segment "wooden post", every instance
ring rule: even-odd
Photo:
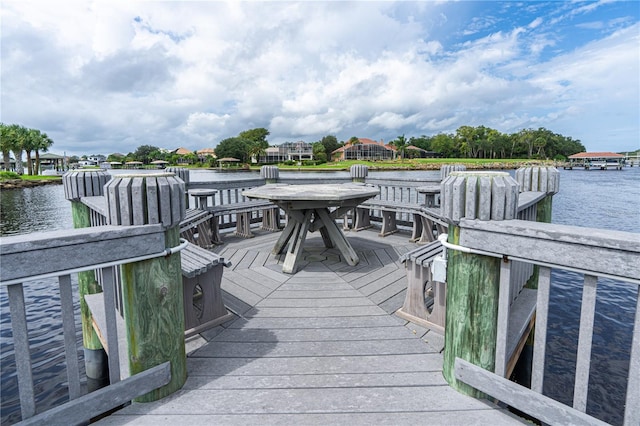
[[[162,398],[181,388],[186,380],[186,363],[184,329],[183,295],[180,253],[122,266],[123,307],[127,334],[129,364],[131,376],[167,361],[171,361],[171,381],[163,387],[137,398],[137,402],[148,402]],[[184,182],[172,173],[157,173],[159,174],[118,175],[105,186],[109,225],[163,224],[165,228],[166,248],[179,246],[179,224],[185,213]]]
[[[186,207],[189,208],[189,195],[187,191],[190,181],[190,176],[189,169],[181,167],[168,167],[164,170],[168,173],[173,173],[185,183],[185,197]]]
[[[537,203],[536,210],[536,222],[552,223],[552,199],[555,194],[559,192],[560,173],[555,167],[530,166],[517,169],[515,174],[515,178],[519,185],[520,192],[534,191],[537,192],[545,192],[547,195],[543,200]],[[535,326],[532,326],[519,360],[514,371],[520,383],[531,385],[531,362],[533,355],[533,348],[535,337]],[[534,264],[531,276],[524,287],[532,289],[538,289],[538,284],[540,267]]]
[[[560,175],[557,169],[553,167],[530,166],[532,167],[523,167],[516,170],[516,180],[520,187],[520,192],[532,191],[539,192],[544,192],[548,195],[544,200],[538,203],[537,208],[537,222],[551,223],[552,215],[552,199],[553,195],[559,192],[559,187]]]
[[[280,208],[276,206],[269,209],[264,209],[262,213],[263,219],[261,229],[269,231],[278,231],[281,229],[280,220]],[[276,184],[279,179],[279,170],[277,166],[269,165],[261,167],[260,171],[261,177],[265,179],[265,184]],[[247,218],[248,228],[250,225],[249,217],[251,213],[247,213]]]
[[[364,183],[368,174],[368,166],[360,164],[355,164],[350,167],[350,174],[353,182],[360,183]]]
[[[279,176],[279,170],[277,166],[268,165],[261,167],[260,172],[261,178],[265,179],[266,184],[273,184],[278,182]]]
[[[536,205],[536,222],[552,223],[552,199],[553,195],[559,192],[559,182],[560,178],[558,170],[553,167],[529,166],[531,167],[523,167],[516,170],[515,178],[519,185],[520,192],[545,192],[547,196]],[[539,266],[535,265],[531,277],[528,281],[526,287],[534,289],[538,289]]]
[[[443,181],[448,177],[451,172],[458,171],[466,171],[466,166],[462,164],[454,164],[452,165],[442,165],[440,169],[441,181]]]
[[[88,388],[90,392],[108,384],[108,364],[105,352],[93,326],[92,314],[85,300],[86,295],[101,293],[102,289],[98,283],[94,271],[78,272],[79,301],[81,317],[83,340],[85,369],[88,380]],[[74,228],[82,228],[94,226],[91,222],[90,209],[81,202],[81,197],[102,196],[104,192],[103,187],[111,177],[108,173],[102,170],[78,170],[68,172],[63,175],[63,186],[65,194],[65,198],[71,202],[72,215]]]
[[[454,370],[455,357],[461,358],[490,371],[494,371],[495,359],[500,266],[501,259],[451,250],[447,250],[447,278],[445,342],[443,373],[445,378],[450,385],[462,393],[480,398],[485,397],[482,393],[455,379]],[[475,172],[453,171],[442,184],[442,203],[441,210],[446,221],[450,224],[448,242],[458,245],[460,232],[458,225],[461,218],[484,220],[506,220],[515,218],[518,200],[518,184],[508,173],[498,172]]]

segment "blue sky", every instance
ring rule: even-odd
[[[219,141],[253,127],[269,128],[271,144],[300,140],[312,142],[332,133],[342,141],[354,136],[389,141],[400,135],[415,136],[454,132],[460,125],[487,126],[506,133],[541,127],[581,140],[589,151],[622,151],[640,149],[640,1],[564,1],[304,2],[163,2],[140,1],[116,2],[3,0],[1,7],[1,93],[0,120],[46,131],[55,141],[51,152],[73,154],[128,153],[145,144],[171,149],[182,146],[193,150],[216,146]]]

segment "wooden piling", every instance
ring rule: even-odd
[[[261,177],[264,178],[267,184],[273,184],[278,182],[279,176],[279,170],[277,166],[270,165],[266,165],[261,167],[260,172]]]
[[[180,255],[179,253],[122,266],[123,303],[124,317],[126,325],[130,373],[134,375],[167,361],[171,362],[171,381],[163,387],[137,398],[137,402],[148,402],[162,398],[180,389],[186,380],[186,366],[182,280]],[[105,186],[109,225],[122,225],[162,224],[165,228],[165,243],[167,248],[179,246],[179,224],[185,213],[184,182],[171,173],[118,175]]]
[[[102,289],[98,283],[94,271],[78,272],[79,301],[81,317],[86,375],[90,380],[88,386],[91,391],[104,385],[103,381],[108,379],[108,374],[105,354],[102,345],[94,328],[91,312],[85,300],[86,295],[101,293]],[[90,209],[81,202],[81,197],[100,196],[104,194],[104,186],[112,176],[102,170],[75,170],[63,174],[63,186],[66,199],[70,201],[74,228],[84,228],[92,226],[91,220]]]
[[[559,190],[560,175],[557,169],[553,167],[531,166],[517,169],[515,174],[515,178],[520,187],[520,192],[534,191],[537,192],[545,192],[547,195],[545,199],[537,204],[537,222],[551,223],[552,215],[552,198]]]
[[[355,164],[350,167],[350,175],[352,179],[352,182],[359,183],[364,183],[368,175],[368,166],[361,164]]]
[[[445,339],[443,374],[449,384],[462,393],[479,398],[485,397],[482,393],[455,379],[454,370],[455,357],[461,358],[490,371],[494,371],[500,272],[500,259],[452,250],[447,250],[447,281]],[[505,220],[515,218],[518,200],[518,184],[508,173],[498,172],[468,172],[452,171],[442,184],[442,213],[449,225],[448,243],[459,244],[460,228],[457,226],[462,218],[484,220]]]
[[[537,203],[536,210],[536,222],[552,223],[552,199],[555,194],[559,192],[559,186],[560,176],[558,170],[553,167],[530,166],[517,169],[515,173],[515,178],[518,183],[520,193],[529,191],[546,193],[546,197]],[[538,289],[539,267],[536,265],[531,276],[526,285],[527,288]]]

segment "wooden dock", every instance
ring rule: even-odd
[[[404,233],[380,238],[375,231],[347,232],[347,237],[361,259],[353,268],[342,261],[337,249],[325,249],[319,233],[308,236],[302,269],[294,275],[282,273],[282,256],[272,256],[270,252],[279,234],[260,232],[253,239],[241,239],[227,235],[216,251],[234,264],[223,273],[224,302],[238,317],[187,341],[187,382],[181,390],[161,400],[150,403],[135,403],[104,418],[98,423],[109,425],[136,424],[240,424],[244,425],[299,424],[510,424],[525,423],[522,419],[489,402],[464,396],[449,387],[442,376],[442,336],[406,322],[392,314],[402,305],[407,282],[404,268],[398,257],[415,246]]]

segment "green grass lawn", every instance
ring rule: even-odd
[[[0,171],[0,180],[11,180],[20,179],[30,181],[53,180],[61,180],[61,176],[47,176],[37,175],[33,176],[27,175],[18,175],[17,173],[13,172],[4,171]]]
[[[277,164],[278,168],[282,170],[349,170],[352,165],[357,164],[362,164],[373,170],[385,169],[392,170],[438,170],[444,164],[463,164],[470,169],[488,169],[517,168],[526,165],[553,165],[552,161],[517,159],[477,159],[455,158],[436,158],[434,159],[412,159],[380,161],[350,160],[320,164],[321,165],[293,165]],[[262,165],[252,165],[252,169],[259,169]]]

